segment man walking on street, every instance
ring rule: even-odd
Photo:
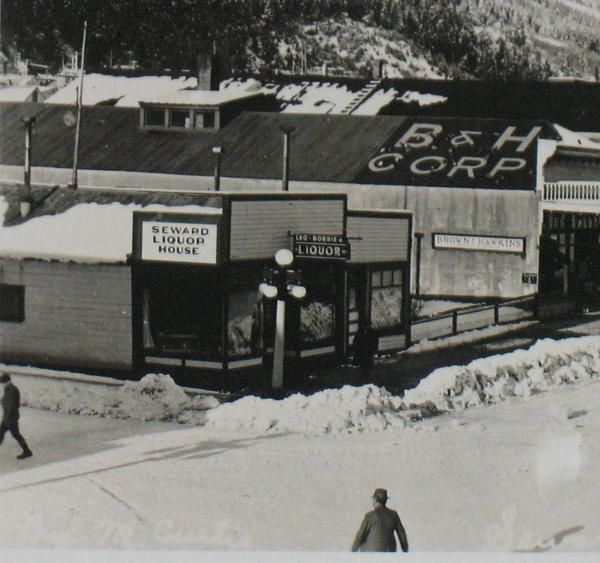
[[[0,424],[0,444],[2,444],[6,432],[9,431],[22,448],[23,452],[16,457],[19,459],[25,459],[33,455],[24,438],[20,433],[18,424],[20,403],[20,393],[18,389],[12,382],[8,373],[3,373],[0,377],[0,383],[3,388],[2,402],[3,414],[2,421]]]
[[[375,491],[372,498],[374,509],[366,514],[358,531],[352,546],[352,551],[371,552],[393,552],[397,551],[394,531],[397,535],[403,552],[408,552],[408,543],[406,533],[400,519],[398,513],[394,510],[389,509],[385,506],[388,499],[387,490],[378,488]]]

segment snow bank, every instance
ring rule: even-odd
[[[262,431],[269,430],[312,433],[333,433],[368,430],[372,431],[383,430],[390,427],[403,427],[406,421],[397,415],[402,406],[401,398],[390,395],[385,389],[370,385],[359,387],[346,386],[338,390],[326,390],[307,397],[301,394],[295,394],[283,400],[261,399],[253,396],[249,396],[207,412],[206,425],[233,430],[245,428]]]
[[[151,420],[174,421],[181,423],[202,424],[204,417],[204,410],[218,406],[218,400],[213,397],[189,396],[168,375],[156,374],[148,374],[139,381],[126,383],[117,387],[62,380],[17,376],[17,384],[21,392],[23,405],[44,410],[49,410],[70,414],[87,415],[147,421]]]
[[[373,431],[404,427],[411,422],[446,411],[494,403],[514,397],[526,397],[562,384],[590,378],[600,373],[600,336],[558,340],[542,339],[529,349],[476,360],[465,366],[446,367],[435,370],[414,389],[406,391],[403,399],[389,394],[385,389],[370,385],[359,387],[346,386],[339,390],[326,390],[308,397],[297,394],[280,401],[247,397],[207,412],[206,425],[233,430],[245,428],[260,431],[292,431],[310,433]]]
[[[312,434],[361,432],[403,428],[415,421],[443,412],[499,402],[516,397],[525,398],[563,384],[592,378],[600,374],[600,336],[588,336],[561,340],[543,339],[530,348],[476,360],[465,366],[446,367],[435,370],[414,389],[406,391],[403,398],[392,395],[385,389],[371,384],[359,387],[347,386],[322,391],[309,396],[294,394],[282,400],[263,399],[250,395],[233,402],[220,404],[215,397],[191,397],[167,375],[149,374],[137,382],[128,382],[118,387],[105,385],[15,375],[23,397],[23,403],[30,407],[67,413],[147,420],[173,421],[229,430],[246,430],[262,432],[294,432]]]
[[[465,366],[446,367],[435,370],[414,389],[405,392],[404,401],[406,405],[417,406],[429,403],[439,410],[448,410],[466,408],[478,405],[495,403],[511,397],[525,397],[544,391],[561,384],[594,377],[600,374],[600,336],[589,336],[562,340],[542,339],[526,350],[519,350],[509,353],[478,359]]]

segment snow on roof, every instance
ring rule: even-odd
[[[140,103],[153,103],[198,106],[205,105],[215,106],[230,102],[235,100],[247,98],[258,94],[271,93],[270,90],[262,88],[259,82],[255,80],[250,80],[241,82],[225,82],[219,90],[207,90],[189,89],[174,91],[165,91],[152,95],[148,95],[139,99]]]
[[[364,102],[358,106],[356,110],[352,112],[355,115],[377,115],[381,109],[393,101],[396,97],[398,93],[394,88],[385,91],[381,90],[377,91]]]
[[[137,107],[140,99],[144,97],[158,96],[188,88],[195,88],[198,79],[181,77],[176,79],[167,76],[155,76],[133,77],[113,76],[91,73],[84,76],[82,105],[94,105],[111,100],[118,100],[115,105],[126,107]],[[76,92],[79,84],[79,80],[73,80],[45,101],[46,103],[67,104],[76,104]]]
[[[578,146],[588,148],[592,148],[599,149],[600,145],[587,137],[557,124],[553,124],[554,127],[559,134],[562,140],[562,143],[567,145],[574,146]]]
[[[0,88],[0,102],[17,102],[32,101],[32,97],[38,87],[34,86],[10,86],[5,88]]]
[[[288,104],[282,111],[288,113],[332,113],[337,114],[352,101],[356,93],[350,90],[347,86],[328,82],[323,83],[317,82],[312,83],[292,84],[287,85],[280,90],[277,95],[277,99],[284,102],[288,102]]]
[[[432,94],[423,94],[417,91],[412,91],[408,90],[403,93],[403,95],[397,99],[405,103],[411,103],[416,102],[420,107],[432,105],[446,102],[448,98],[444,96]]]
[[[175,207],[158,204],[144,206],[133,204],[126,205],[118,203],[105,204],[85,203],[76,205],[59,214],[41,216],[17,225],[0,227],[0,246],[2,257],[19,259],[30,258],[49,260],[69,261],[81,263],[123,263],[132,251],[132,235],[133,211],[139,210],[150,211],[164,211],[182,213],[218,214],[222,210],[211,207],[188,205]],[[0,196],[0,223],[4,225],[4,218],[9,205],[4,196]]]

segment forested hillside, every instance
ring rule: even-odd
[[[58,68],[66,54],[81,47],[83,21],[88,20],[87,62],[91,69],[111,68],[134,61],[143,72],[193,71],[198,53],[209,49],[214,40],[235,72],[298,72],[322,70],[326,64],[330,73],[370,76],[381,61],[385,62],[385,71],[392,76],[435,76],[496,79],[541,78],[564,76],[598,79],[600,64],[600,13],[597,0],[192,0],[112,0],[108,2],[91,0],[5,0],[0,5],[2,9],[2,48],[9,52],[17,50],[26,58]]]

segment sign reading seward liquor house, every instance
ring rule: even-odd
[[[142,222],[142,249],[141,256],[142,260],[172,262],[181,262],[201,264],[217,264],[217,238],[218,228],[216,224],[168,221],[151,221],[147,220]]]

